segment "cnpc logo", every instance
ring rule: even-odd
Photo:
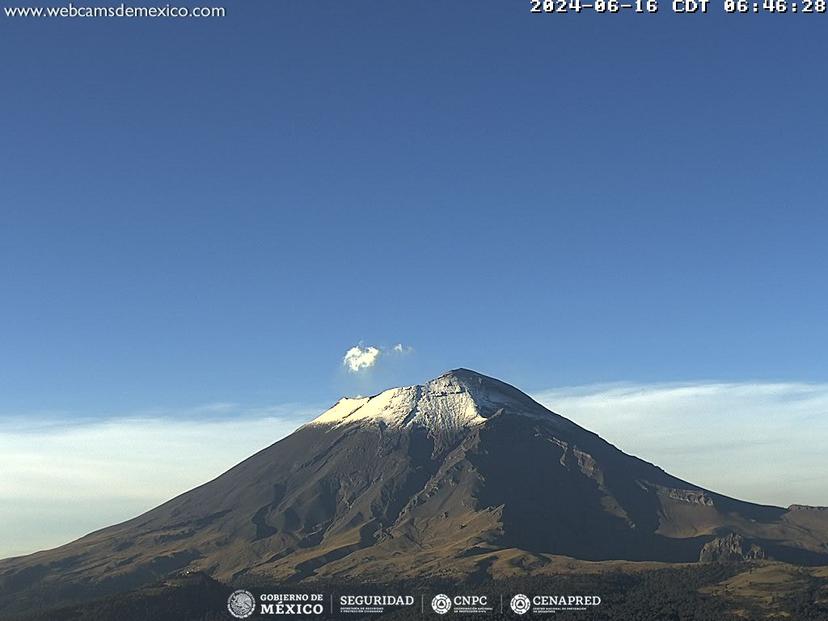
[[[433,610],[438,614],[442,615],[447,613],[450,611],[452,604],[451,599],[447,595],[443,594],[437,594],[432,600],[431,605]]]
[[[442,615],[447,613],[453,609],[457,612],[487,612],[491,610],[488,606],[488,598],[484,595],[457,595],[452,598],[444,594],[438,594],[432,600],[431,605],[433,610],[438,614]]]

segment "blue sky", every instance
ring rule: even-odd
[[[0,20],[5,93],[0,103],[2,169],[0,411],[43,410],[102,411],[232,400],[263,402],[324,399],[427,378],[456,365],[477,368],[530,388],[619,380],[666,381],[693,379],[826,379],[825,207],[826,73],[819,63],[827,48],[821,16],[645,16],[530,16],[521,3],[231,2],[229,18],[209,21]],[[409,344],[417,353],[358,380],[341,372],[343,351],[359,342],[378,345]]]
[[[67,421],[150,411],[180,412],[214,403],[244,404],[244,409],[294,403],[327,405],[342,394],[371,393],[392,385],[420,382],[456,366],[475,368],[535,392],[561,387],[626,381],[649,386],[675,382],[827,382],[826,195],[826,40],[823,15],[724,16],[718,8],[706,16],[645,15],[530,16],[522,2],[274,2],[233,0],[223,21],[0,20],[3,95],[0,100],[0,413],[7,421],[35,420],[46,413]],[[359,344],[386,349],[374,368],[351,374],[341,364],[346,350]],[[387,353],[398,342],[411,349],[405,356]]]

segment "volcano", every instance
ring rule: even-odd
[[[215,479],[131,520],[93,533],[57,549],[0,561],[0,606],[23,606],[76,593],[103,594],[128,590],[172,574],[200,572],[227,583],[256,579],[291,583],[321,579],[383,580],[392,577],[513,573],[530,574],[561,557],[593,561],[613,560],[679,562],[740,558],[768,558],[800,564],[828,564],[828,510],[802,506],[783,508],[740,501],[676,478],[656,466],[625,453],[593,433],[547,409],[511,385],[472,371],[459,368],[419,386],[391,389],[372,397],[344,398],[314,420]]]

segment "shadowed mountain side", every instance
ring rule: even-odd
[[[733,532],[771,557],[802,564],[828,564],[828,511],[798,506],[788,510],[738,501],[687,483],[642,460],[626,455],[596,435],[546,409],[510,385],[461,369],[420,386],[393,389],[371,398],[343,399],[319,418],[213,480],[134,519],[94,533],[57,549],[0,562],[0,612],[124,591],[182,570],[199,571],[228,583],[241,579],[296,581],[326,577],[343,578],[490,572],[498,551],[514,550],[526,575],[545,564],[542,559],[562,555],[588,560],[626,559],[636,561],[694,562],[708,542]]]

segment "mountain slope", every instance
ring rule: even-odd
[[[209,482],[127,522],[99,531],[57,549],[0,562],[0,606],[122,591],[179,570],[201,571],[226,582],[263,577],[293,582],[317,577],[380,577],[486,571],[507,561],[520,571],[531,572],[557,554],[588,560],[624,559],[675,562],[696,562],[704,545],[734,532],[772,557],[797,563],[828,564],[828,512],[806,507],[784,509],[738,501],[685,482],[648,463],[624,453],[591,432],[550,411],[506,383],[461,368],[422,385],[390,390],[371,398],[343,399],[315,420]]]

